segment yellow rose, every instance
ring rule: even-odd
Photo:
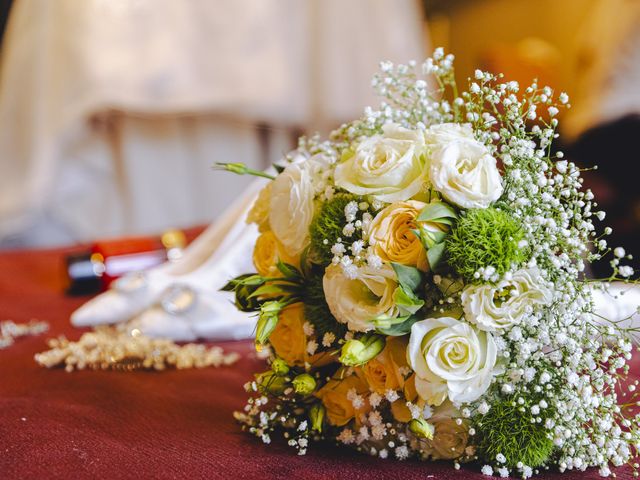
[[[361,408],[355,409],[351,400],[347,397],[349,392],[353,389],[358,395],[364,395],[368,390],[367,384],[357,376],[353,375],[340,379],[345,370],[339,370],[333,379],[326,383],[315,395],[321,400],[325,407],[328,420],[333,426],[343,426],[361,414],[367,412],[370,408],[368,403],[364,398]]]
[[[269,213],[272,182],[269,182],[260,192],[250,211],[248,213],[246,221],[248,223],[256,223],[260,232],[266,231],[270,229],[269,224]]]
[[[264,277],[279,277],[281,274],[276,265],[279,260],[298,267],[299,260],[286,254],[286,250],[271,231],[264,231],[258,238],[254,247],[253,256],[253,262],[256,269],[259,274]]]
[[[306,320],[304,314],[304,308],[303,303],[297,302],[284,308],[279,314],[279,320],[274,330],[269,337],[269,341],[276,355],[281,358],[290,366],[306,366],[319,367],[332,362],[335,358],[328,353],[324,352],[313,355],[309,355],[307,351],[307,344],[308,340],[304,332],[304,324]]]
[[[358,369],[357,372],[367,383],[371,390],[379,394],[384,395],[387,390],[399,390],[403,388],[405,381],[400,369],[407,366],[406,355],[406,341],[399,337],[389,337],[383,351],[377,356]]]
[[[375,252],[384,262],[394,262],[410,266],[414,266],[423,271],[427,271],[429,267],[425,249],[422,243],[412,230],[420,228],[435,232],[446,232],[446,225],[432,222],[421,222],[420,226],[416,221],[417,217],[427,204],[419,201],[410,200],[391,204],[379,212],[370,224],[369,231],[369,241],[373,246]]]
[[[257,238],[254,248],[253,255],[253,262],[258,274],[264,277],[273,277],[278,276],[279,272],[276,266],[278,259],[278,249],[277,240],[271,231],[266,231]]]

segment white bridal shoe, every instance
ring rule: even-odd
[[[251,337],[255,326],[255,319],[235,308],[232,293],[218,290],[232,278],[240,274],[253,271],[252,252],[258,234],[256,225],[247,225],[245,221],[247,214],[265,181],[255,180],[240,199],[228,209],[222,217],[200,235],[185,251],[183,257],[174,262],[168,262],[147,271],[129,274],[115,281],[110,289],[86,303],[71,315],[71,323],[78,327],[112,324],[132,320],[131,326],[150,336],[165,337],[178,341],[192,341],[198,338],[217,339],[238,339]]]
[[[632,328],[640,328],[640,314],[638,311],[640,307],[640,286],[622,283],[623,282],[615,282],[611,284],[608,293],[596,288],[592,288],[593,299],[595,307],[595,313],[600,316],[599,321],[606,326],[612,322],[616,322],[618,327],[627,329]],[[638,332],[633,332],[633,336],[640,339],[640,331]]]

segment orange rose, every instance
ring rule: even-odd
[[[357,376],[353,375],[340,379],[339,376],[345,371],[341,370],[336,373],[336,376],[324,385],[315,395],[321,400],[326,409],[327,417],[330,423],[335,426],[343,426],[361,414],[367,412],[370,408],[367,401],[363,399],[363,405],[359,409],[354,408],[352,401],[348,398],[348,393],[353,389],[357,394],[361,395],[365,394],[368,390],[367,384]]]
[[[269,337],[269,341],[277,356],[283,359],[289,366],[303,366],[306,358],[307,339],[304,333],[303,325],[305,321],[303,307],[303,303],[296,303],[286,307],[280,312],[278,322],[274,330]]]
[[[379,394],[384,395],[387,390],[401,390],[404,384],[404,377],[400,371],[401,367],[407,367],[406,354],[406,341],[399,337],[389,337],[383,351],[377,356],[358,369],[357,372],[368,384],[371,390]]]
[[[274,330],[269,337],[269,341],[276,355],[281,358],[290,366],[299,366],[304,367],[308,366],[319,367],[325,365],[334,361],[334,357],[326,352],[316,354],[312,356],[308,354],[307,349],[308,338],[305,335],[303,326],[306,320],[304,314],[304,303],[298,302],[284,308],[279,314],[279,320]]]
[[[412,420],[411,412],[406,405],[406,402],[411,402],[423,409],[425,402],[423,399],[419,398],[415,386],[415,374],[413,374],[405,380],[403,387],[403,393],[404,397],[392,403],[391,406],[392,414],[397,421],[407,423]]]

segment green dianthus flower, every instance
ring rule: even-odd
[[[445,248],[448,264],[468,282],[477,282],[483,280],[473,277],[478,270],[493,267],[499,276],[511,269],[513,265],[520,265],[528,258],[528,250],[520,245],[524,237],[524,232],[520,223],[506,213],[493,207],[483,209],[471,209],[462,214],[457,224],[445,241]]]

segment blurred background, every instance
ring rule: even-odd
[[[65,245],[124,235],[141,235],[211,223],[247,185],[248,179],[211,171],[213,162],[244,162],[256,168],[264,168],[296,145],[296,138],[304,132],[325,132],[361,114],[363,107],[377,103],[369,88],[370,78],[383,58],[397,62],[423,59],[438,45],[456,55],[456,74],[463,85],[476,67],[502,72],[525,85],[533,78],[571,96],[572,108],[561,117],[562,148],[571,159],[586,167],[598,164],[600,169],[586,173],[588,183],[609,215],[605,222],[615,229],[610,244],[624,244],[630,253],[639,250],[640,190],[636,185],[640,150],[634,143],[640,136],[640,0],[194,0],[4,0],[0,8],[2,35],[0,66],[0,249]]]

